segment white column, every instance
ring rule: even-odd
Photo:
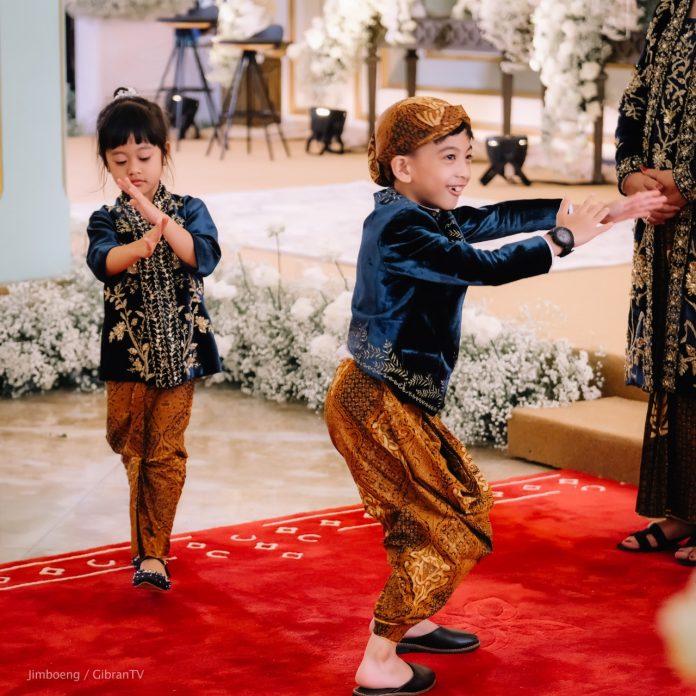
[[[64,178],[64,52],[62,3],[56,0],[26,0],[11,2],[3,0],[0,4],[0,157],[2,189],[0,197],[0,283],[64,274],[70,269],[69,209]]]

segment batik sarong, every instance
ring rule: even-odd
[[[345,460],[356,483],[367,513],[380,522],[384,532],[384,543],[391,572],[374,608],[375,634],[397,642],[410,627],[431,616],[441,609],[463,578],[492,547],[489,511],[492,503],[489,487],[463,446],[437,417],[429,415],[417,406],[399,401],[386,385],[362,372],[351,359],[339,366],[325,403],[325,418],[332,441]]]

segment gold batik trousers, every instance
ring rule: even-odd
[[[449,431],[439,418],[429,415],[416,406],[399,401],[386,385],[362,372],[352,360],[345,360],[339,366],[325,403],[325,418],[332,441],[345,460],[356,483],[367,513],[380,522],[384,532],[384,543],[391,572],[374,608],[375,634],[393,641],[399,641],[410,627],[431,616],[442,608],[463,578],[492,547],[489,513],[492,503],[489,487],[463,446]]]
[[[106,383],[107,395],[107,441],[114,451],[121,455],[129,480],[130,496],[131,548],[132,556],[166,558],[169,552],[171,531],[178,503],[185,482],[187,454],[184,444],[184,434],[190,418],[195,383],[190,381],[178,387],[162,389],[135,382],[120,382],[110,381]]]

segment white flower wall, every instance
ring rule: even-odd
[[[339,271],[329,276],[318,267],[308,269],[301,280],[293,283],[282,282],[277,268],[268,265],[248,266],[228,261],[206,283],[206,300],[213,322],[224,371],[208,381],[239,385],[246,393],[276,401],[304,401],[311,409],[320,409],[338,361],[337,352],[345,342],[350,318],[351,288]],[[470,306],[464,310],[459,364],[453,374],[443,418],[465,443],[505,445],[508,417],[516,405],[546,406],[599,397],[598,378],[585,353],[575,351],[567,343],[540,339],[531,326],[502,321]],[[12,284],[8,294],[0,295],[0,393],[7,398],[63,386],[92,390],[100,385],[97,379],[102,311],[101,286],[81,264],[69,278]]]

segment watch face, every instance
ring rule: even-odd
[[[571,231],[566,228],[562,227],[557,227],[554,231],[554,237],[556,242],[560,245],[564,247],[572,247],[574,244],[574,239]]]

